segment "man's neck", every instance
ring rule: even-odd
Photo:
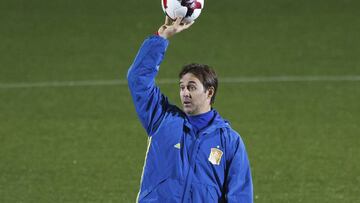
[[[211,122],[214,116],[214,111],[212,110],[209,111],[201,114],[193,115],[188,116],[189,121],[194,128],[194,129],[196,133],[202,130],[208,126]]]

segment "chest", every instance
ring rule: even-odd
[[[166,128],[160,129],[153,144],[157,151],[158,157],[162,157],[162,163],[170,167],[173,174],[172,176],[176,176],[183,180],[187,178],[187,174],[191,171],[194,182],[202,183],[207,182],[213,182],[213,180],[217,180],[221,183],[225,174],[226,162],[225,158],[226,150],[225,142],[220,129],[213,130],[212,132],[201,132],[196,134],[192,131],[185,128],[174,125],[175,126],[168,125]]]

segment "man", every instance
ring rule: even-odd
[[[159,28],[158,33],[145,40],[128,72],[128,83],[138,116],[149,137],[146,160],[141,181],[141,187],[137,198],[137,202],[202,202],[206,203],[215,202],[225,202],[248,203],[253,202],[253,194],[251,174],[248,160],[243,141],[240,137],[230,126],[211,106],[214,102],[217,89],[217,77],[214,71],[206,65],[192,64],[185,66],[179,75],[180,79],[180,97],[182,105],[182,110],[168,102],[168,98],[163,95],[155,84],[155,79],[164,56],[168,43],[168,38],[190,27],[192,24],[181,24],[181,17],[172,22],[166,17],[165,24]]]

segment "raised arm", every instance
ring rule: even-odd
[[[131,93],[136,110],[142,124],[150,137],[157,127],[164,115],[168,102],[166,97],[162,95],[155,83],[155,78],[159,70],[159,67],[164,57],[169,41],[166,39],[181,31],[188,28],[191,24],[181,24],[181,18],[178,18],[175,22],[171,22],[166,16],[165,24],[160,27],[158,31],[158,35],[154,35],[147,38],[143,43],[133,63],[129,68],[127,76],[129,88]]]

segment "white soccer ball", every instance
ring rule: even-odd
[[[184,18],[181,22],[188,23],[192,22],[197,18],[198,18],[204,5],[204,0],[161,0],[163,10],[170,19],[174,20],[178,17],[182,17]]]

